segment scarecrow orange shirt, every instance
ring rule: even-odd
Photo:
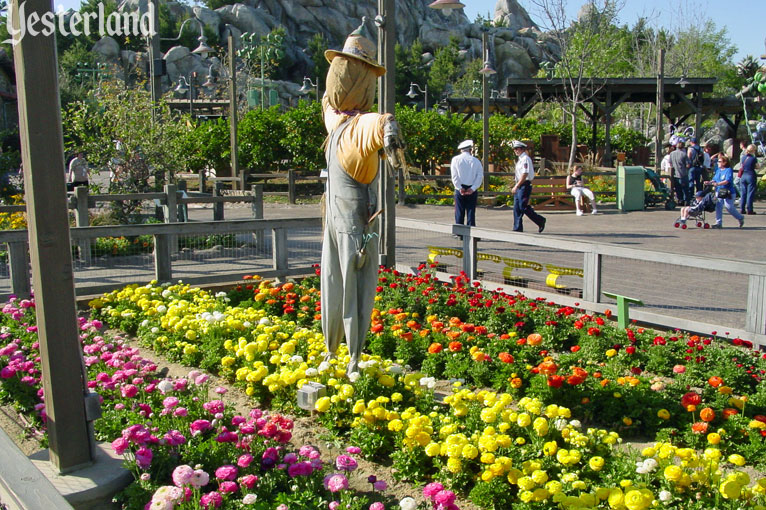
[[[356,115],[349,120],[350,125],[345,129],[338,142],[338,158],[344,170],[354,179],[363,184],[370,184],[377,175],[379,158],[378,152],[384,145],[383,129],[387,119],[394,120],[391,114],[364,113]],[[324,112],[324,119],[326,130],[330,133],[348,116],[328,106]]]

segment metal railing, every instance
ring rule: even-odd
[[[631,248],[610,244],[568,240],[551,236],[502,231],[397,218],[397,260],[400,270],[411,270],[427,260],[430,246],[456,247],[462,251],[460,258],[446,256],[438,259],[440,270],[449,273],[465,272],[470,278],[483,280],[487,288],[502,288],[509,291],[522,290],[525,294],[595,311],[617,310],[614,300],[603,295],[603,291],[641,299],[645,306],[631,308],[630,317],[644,323],[713,335],[745,338],[760,346],[766,346],[766,263],[715,258]],[[511,273],[493,260],[505,261],[519,259],[544,265],[548,271],[538,271],[525,267],[513,270],[513,278],[502,277]],[[456,241],[452,235],[461,236],[462,240]]]

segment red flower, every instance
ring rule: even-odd
[[[573,353],[574,353],[578,352],[581,348],[581,346],[577,345],[573,345],[575,346],[570,347],[570,351]]]
[[[458,352],[462,350],[462,345],[460,342],[455,341],[451,342],[450,342],[448,346],[450,351],[453,352]]]
[[[636,352],[636,348],[634,346],[630,345],[631,346],[626,347],[625,352],[628,354],[633,354]]]
[[[564,377],[559,375],[550,375],[547,379],[547,385],[554,388],[560,388],[562,385],[564,381]]]
[[[498,354],[498,358],[503,362],[506,363],[513,363],[515,359],[512,355],[506,352],[502,352]]]
[[[681,400],[681,405],[685,408],[691,405],[696,406],[701,403],[701,396],[695,392],[689,392],[684,394]]]

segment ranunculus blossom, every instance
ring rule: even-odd
[[[336,466],[339,470],[351,472],[357,469],[358,465],[357,461],[351,457],[347,455],[339,455],[336,459]]]
[[[330,474],[325,477],[323,482],[326,489],[327,489],[334,493],[348,488],[348,479],[344,475],[340,474]]]
[[[229,481],[235,479],[238,473],[237,467],[230,465],[225,465],[220,467],[215,471],[215,476],[220,480]]]
[[[174,470],[172,474],[172,479],[175,485],[179,487],[182,487],[191,483],[191,480],[194,474],[194,470],[188,465],[178,465]]]
[[[153,456],[152,450],[144,446],[138,449],[135,454],[135,458],[137,466],[141,469],[147,469],[151,464]]]
[[[122,455],[127,449],[130,443],[125,439],[121,437],[116,439],[111,443],[112,447],[117,455]]]

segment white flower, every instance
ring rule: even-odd
[[[244,327],[246,328],[250,328],[252,327],[252,323],[248,322],[250,321],[245,321],[243,324]]]
[[[303,363],[303,357],[299,355],[295,355],[290,358],[290,362],[293,363]]]
[[[308,368],[305,373],[306,377],[314,377],[318,374],[318,370],[314,368]]]
[[[667,502],[671,500],[672,498],[672,493],[666,490],[661,490],[658,496],[658,497],[661,502]]]
[[[644,460],[644,466],[650,471],[651,471],[655,470],[658,466],[658,462],[653,458],[648,458]]]
[[[262,325],[267,326],[271,325],[271,322],[269,318],[268,317],[264,317],[259,320],[259,324]]]
[[[365,361],[360,361],[358,364],[359,369],[363,370],[370,366],[369,362]]]
[[[167,311],[167,307],[164,305],[158,305],[156,309],[158,313],[160,313],[161,314],[166,312]]]
[[[247,493],[244,497],[243,496],[242,503],[246,505],[251,505],[255,503],[257,499],[256,495],[251,493]]]
[[[435,378],[433,377],[422,377],[419,381],[420,386],[432,388],[435,383]]]
[[[560,431],[565,429],[568,425],[567,420],[562,418],[559,418],[554,421],[554,427],[558,430]]]
[[[215,294],[216,299],[217,298],[222,298],[227,296],[226,292],[221,291]]]
[[[322,361],[318,367],[318,372],[321,373],[330,370],[330,363],[326,361]]]
[[[167,298],[171,295],[171,291],[167,289],[162,292],[162,296],[163,298]]]
[[[159,328],[157,327],[152,327],[151,329],[151,333],[153,334],[157,334],[159,332]]]
[[[582,425],[580,421],[575,419],[576,420],[572,420],[568,423],[573,427],[579,429],[583,426]]]
[[[359,372],[351,372],[348,376],[349,380],[353,383],[357,381],[358,380],[360,376]]]
[[[416,510],[417,506],[416,502],[413,498],[409,497],[404,497],[406,498],[401,499],[399,503],[400,509],[403,510]]]
[[[161,380],[157,385],[157,389],[164,394],[172,390],[173,389],[173,385],[170,381],[166,380]]]
[[[148,319],[146,319],[142,321],[140,325],[142,327],[146,327],[150,324],[149,323]]]
[[[403,370],[401,366],[397,364],[392,364],[389,368],[388,366],[388,371],[392,374],[402,374]]]

